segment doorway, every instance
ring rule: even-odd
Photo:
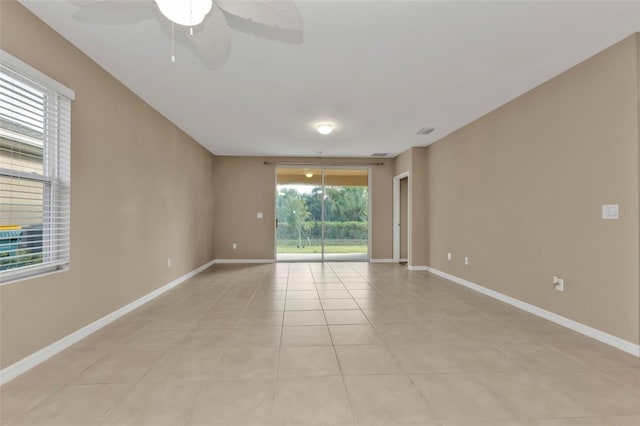
[[[410,208],[409,195],[410,190],[409,171],[394,177],[393,182],[393,219],[394,223],[393,232],[393,261],[400,263],[407,263],[409,257],[410,235],[410,225],[409,212]]]
[[[276,260],[280,262],[365,261],[369,260],[369,171],[367,167],[358,168],[279,166],[276,170]]]

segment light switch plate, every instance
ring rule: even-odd
[[[257,219],[262,219],[263,217],[263,213],[261,212],[257,212]]]
[[[605,204],[607,205],[602,205],[602,219],[610,220],[614,220],[619,219],[619,205],[617,204]]]

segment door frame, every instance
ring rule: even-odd
[[[410,172],[408,171],[393,177],[393,262],[398,263],[401,261],[400,254],[401,230],[401,207],[400,184],[401,179],[407,178],[408,189],[407,200],[408,219],[407,228],[407,246],[408,256],[410,259],[411,247],[411,181]]]
[[[372,212],[372,167],[367,165],[338,165],[306,164],[298,165],[294,163],[290,164],[279,164],[274,167],[274,219],[273,227],[274,233],[274,261],[278,263],[277,240],[277,231],[276,222],[277,218],[278,176],[278,168],[312,168],[321,170],[322,182],[322,205],[321,248],[321,256],[320,260],[284,261],[288,263],[299,262],[316,262],[325,263],[324,231],[325,213],[325,169],[338,170],[367,170],[367,196],[368,200],[367,213],[368,214],[367,221],[367,257],[365,262],[371,262],[372,234],[372,222],[371,218]],[[339,260],[333,260],[330,262],[342,262]]]

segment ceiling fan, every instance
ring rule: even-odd
[[[171,24],[172,40],[174,36],[174,30],[187,29],[189,35],[187,43],[191,45],[204,63],[210,66],[217,67],[226,61],[230,47],[230,27],[261,37],[291,43],[298,43],[302,41],[303,20],[295,0],[139,0],[135,1],[119,0],[75,0],[71,2],[79,8],[74,18],[86,22],[104,24],[129,24],[156,17],[163,16]],[[172,61],[175,59],[172,51]]]

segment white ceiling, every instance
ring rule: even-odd
[[[424,1],[299,1],[299,8],[305,23],[300,40],[276,41],[231,28],[231,52],[223,64],[205,65],[181,35],[177,38],[176,63],[170,63],[170,28],[151,0],[141,13],[149,19],[139,19],[130,12],[96,10],[65,0],[21,0],[24,5],[107,70],[138,95],[213,153],[222,155],[315,156],[368,156],[375,152],[388,152],[393,156],[410,147],[428,145],[640,29],[640,1],[499,1],[444,2]],[[322,120],[334,122],[337,130],[329,137],[314,133],[314,125]],[[436,127],[436,131],[427,136],[415,135],[422,127]]]

